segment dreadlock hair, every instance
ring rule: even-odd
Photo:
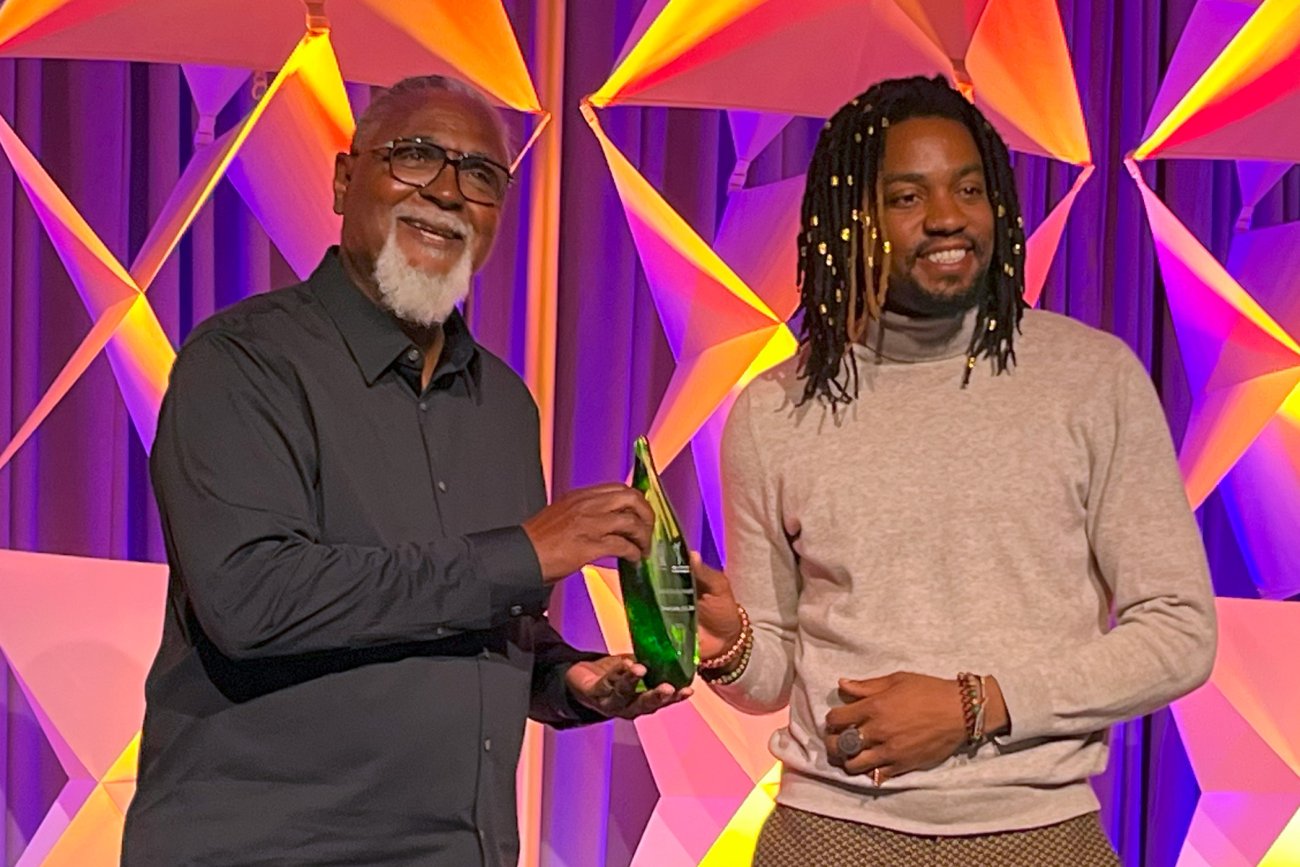
[[[801,403],[817,397],[833,406],[855,400],[858,390],[857,363],[848,346],[863,336],[870,321],[880,319],[887,295],[892,250],[882,218],[883,202],[877,183],[884,152],[885,134],[890,124],[917,117],[938,117],[959,121],[969,130],[981,154],[990,202],[995,217],[993,251],[983,290],[978,292],[978,321],[968,346],[966,367],[961,384],[965,389],[979,357],[989,358],[997,374],[1016,362],[1012,344],[1023,314],[1025,234],[1006,144],[976,107],[942,77],[917,77],[881,81],[841,108],[822,128],[809,168],[802,206],[797,278],[802,312],[800,377],[806,380]]]

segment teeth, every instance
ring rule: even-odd
[[[410,224],[415,228],[425,234],[450,239],[457,239],[461,236],[454,230],[449,228],[435,227],[419,221],[410,221]]]
[[[930,254],[925,257],[928,261],[943,265],[951,265],[959,262],[966,256],[967,251],[963,249],[939,251]]]

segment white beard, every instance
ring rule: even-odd
[[[374,276],[383,306],[404,322],[426,327],[445,322],[455,306],[467,298],[471,285],[472,271],[470,250],[473,238],[468,227],[464,227],[466,235],[462,254],[446,274],[429,274],[411,265],[397,246],[396,233],[397,226],[395,220],[375,263]]]

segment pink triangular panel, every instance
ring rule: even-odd
[[[673,241],[660,235],[630,210],[627,217],[643,268],[651,287],[665,332],[675,356],[680,359],[692,357],[711,346],[760,328],[770,327],[774,324],[767,316],[740,300],[717,280],[684,255]]]
[[[895,0],[898,6],[952,59],[959,61],[965,58],[974,34],[989,0],[961,0],[957,3],[950,0]]]
[[[104,782],[103,788],[120,812],[124,816],[131,800],[136,792],[136,780],[131,780],[114,782]]]
[[[1179,457],[1191,503],[1199,505],[1264,427],[1300,380],[1300,348],[1207,252],[1146,186],[1134,165],[1129,166],[1143,196],[1194,402]]]
[[[681,865],[695,865],[701,862],[750,792],[746,789],[743,794],[733,797],[661,797],[655,809],[654,820],[647,829],[648,833],[638,848],[632,867],[659,867],[666,864]],[[663,850],[659,844],[667,835],[671,835],[673,849],[681,853],[675,860],[669,860],[659,857]]]
[[[1025,255],[1025,300],[1031,306],[1037,305],[1075,200],[1080,190],[1094,171],[1092,166],[1086,166],[1076,179],[1071,188],[1027,239]]]
[[[1080,165],[1091,163],[1091,153],[1073,68],[1056,0],[1022,0],[988,4],[967,56],[967,68],[974,85],[975,100],[1012,149],[1049,156]]]
[[[1162,119],[1168,115],[1259,6],[1262,0],[1199,0],[1188,19],[1167,69],[1151,111],[1142,138],[1148,138]]]
[[[0,117],[0,145],[6,153],[40,220],[74,284],[91,314],[92,320],[97,320],[109,308],[138,291],[130,277],[8,124]]]
[[[143,711],[143,682],[160,637],[166,584],[166,567],[161,565],[8,551],[0,551],[0,640],[13,667],[31,689],[32,696],[92,775],[98,778],[110,768],[139,729]]]
[[[1293,164],[1289,162],[1277,162],[1240,160],[1236,163],[1243,210],[1252,209],[1277,182],[1283,177]]]
[[[1291,2],[1262,3],[1187,94],[1191,100],[1155,121],[1153,137],[1137,149],[1143,156],[1247,159],[1300,162],[1300,10]],[[1173,124],[1161,130],[1167,118]]]
[[[784,321],[793,314],[798,303],[796,278],[800,207],[805,183],[804,178],[796,176],[786,180],[740,191],[729,196],[714,245],[719,255],[767,305],[779,320]]]
[[[1252,578],[1264,599],[1284,599],[1300,594],[1300,534],[1295,531],[1300,525],[1300,420],[1280,412],[1269,422],[1225,478],[1220,489]]]
[[[1173,710],[1184,746],[1202,792],[1179,864],[1254,865],[1267,853],[1300,805],[1300,761],[1296,758],[1300,740],[1300,670],[1293,664],[1293,637],[1300,628],[1300,606],[1289,603],[1244,599],[1217,599],[1219,630],[1218,654],[1210,682],[1174,704]]]
[[[213,188],[224,174],[233,149],[240,141],[241,124],[215,141],[197,148],[159,214],[132,264],[131,273],[142,290],[146,291],[202,207],[210,197]]]
[[[151,450],[156,431],[158,414],[175,358],[175,350],[148,301],[142,296],[138,303],[131,306],[126,317],[107,346],[108,357],[124,401],[146,452]]]
[[[1225,479],[1220,489],[1253,579],[1264,598],[1286,598],[1300,593],[1300,535],[1294,531],[1300,524],[1300,400],[1294,392],[1282,410],[1274,416]],[[1291,335],[1300,335],[1300,293],[1294,290],[1300,283],[1300,221],[1235,235],[1227,267],[1243,286]]]
[[[614,69],[621,64],[629,52],[644,35],[647,29],[668,4],[671,0],[645,0],[636,20],[613,66]]]
[[[1276,321],[1294,337],[1300,337],[1300,260],[1300,220],[1241,233],[1234,236],[1228,259],[1228,270]]]
[[[227,175],[292,268],[303,280],[313,271],[329,245],[337,242],[341,220],[333,212],[332,189],[335,155],[349,149],[354,127],[350,117],[342,117],[337,109],[348,104],[338,67],[325,58],[317,58],[316,65],[286,80],[276,93],[267,95],[271,102],[241,148]]]
[[[661,469],[671,463],[773,339],[785,326],[768,324],[768,327],[744,334],[706,349],[697,356],[679,362],[650,427],[649,439]]]
[[[145,303],[143,297],[133,293],[133,296],[124,299],[108,309],[83,340],[0,455],[0,468],[3,468],[68,392],[103,349],[129,311],[130,307],[137,303]]]
[[[197,110],[201,116],[215,117],[249,78],[249,71],[245,69],[220,66],[206,66],[195,64],[183,64],[182,68]]]
[[[612,101],[616,104],[668,105],[762,111],[827,117],[851,97],[882,78],[901,75],[947,73],[951,62],[891,0],[769,0],[681,53],[665,66],[636,80]],[[835,56],[835,64],[795,61],[790,58],[813,58]]]
[[[752,161],[775,139],[788,124],[793,115],[740,111],[728,111],[727,116],[738,160]]]
[[[720,745],[718,736],[688,703],[665,713],[636,719],[637,735],[643,747],[661,797],[687,796],[701,798],[737,798],[735,807],[747,796],[755,783]],[[720,819],[724,825],[734,808]]]

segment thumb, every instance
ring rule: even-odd
[[[729,582],[725,574],[706,565],[703,561],[698,552],[692,551],[690,555],[690,566],[700,595],[709,595],[730,597],[732,593]]]

